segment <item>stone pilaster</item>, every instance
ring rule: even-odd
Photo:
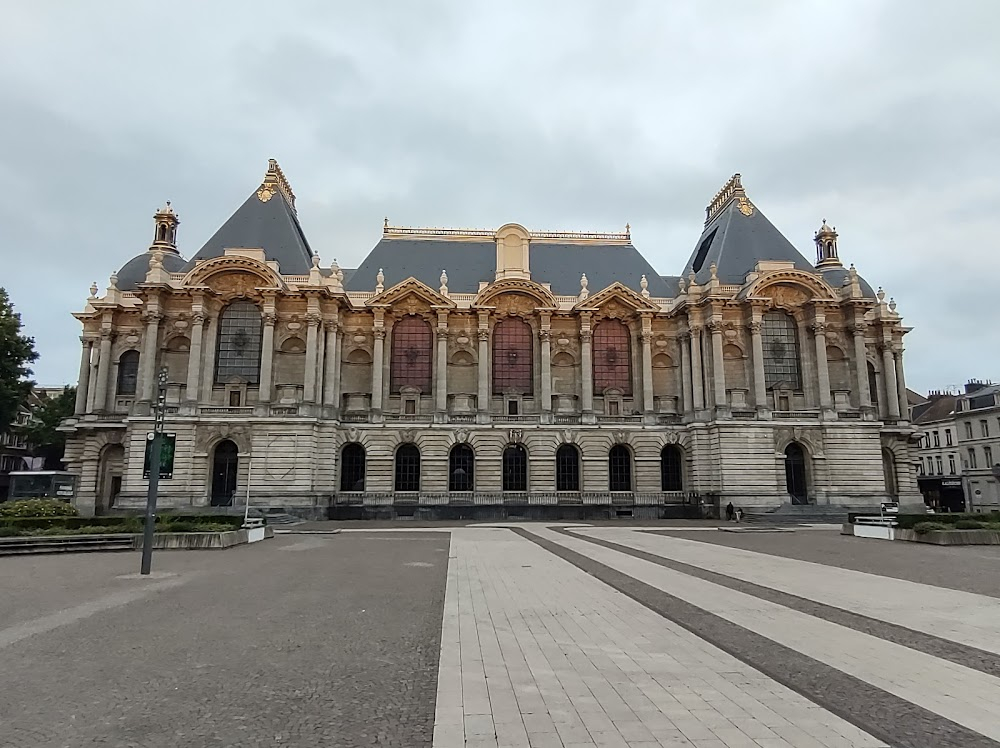
[[[853,326],[854,353],[858,394],[858,408],[871,408],[872,404],[868,373],[868,364],[866,352],[866,338],[867,324],[859,323]]]
[[[683,401],[681,411],[685,413],[693,410],[690,348],[691,334],[686,332],[681,334],[678,341],[680,350],[682,390],[682,397]]]
[[[81,337],[82,348],[79,374],[74,411],[76,415],[83,415],[87,410],[91,368],[91,361],[93,353],[93,341],[86,337]]]
[[[308,403],[314,403],[316,399],[317,339],[320,320],[318,315],[311,313],[307,317],[307,333],[304,380],[303,395],[303,400]]]
[[[900,418],[899,400],[897,395],[898,389],[894,356],[891,342],[886,340],[882,348],[883,366],[883,377],[885,392],[885,397],[888,414],[890,419],[897,420]]]
[[[323,401],[326,406],[339,409],[339,369],[340,365],[339,346],[339,325],[336,319],[327,320],[326,326],[325,363],[325,384],[323,392]]]
[[[703,410],[705,406],[704,383],[702,372],[702,348],[701,344],[702,330],[701,326],[697,325],[691,326],[691,370],[693,394],[693,410],[698,411]]]
[[[191,340],[189,351],[185,393],[185,400],[193,403],[197,402],[198,398],[202,360],[202,350],[204,334],[204,324],[205,318],[201,311],[200,304],[192,317]]]
[[[155,309],[151,309],[146,316],[146,329],[143,337],[140,358],[141,371],[140,376],[141,384],[140,401],[150,404],[155,396],[156,388],[156,357],[158,346],[158,335],[161,316]],[[98,399],[100,409],[104,407],[104,395],[107,390],[107,382],[99,383]],[[104,354],[104,345],[102,340],[102,365]],[[108,356],[110,360],[110,341],[108,347]],[[104,376],[110,373],[106,371]]]
[[[723,332],[721,320],[716,319],[710,322],[709,327],[711,332],[714,392],[714,401],[716,409],[724,410],[728,409],[723,352]]]
[[[383,408],[383,383],[384,355],[386,331],[382,323],[381,315],[376,314],[376,326],[374,330],[374,339],[372,369],[372,393],[371,406],[373,414],[380,416]]]
[[[551,331],[547,327],[540,330],[539,334],[541,354],[541,410],[545,413],[551,411],[552,405],[552,386],[551,363]]]
[[[219,314],[210,314],[208,318],[205,336],[207,343],[207,347],[204,352],[204,365],[202,377],[202,392],[201,401],[207,404],[211,403],[215,377],[215,365],[217,350],[217,333],[219,321]]]
[[[826,323],[822,316],[818,315],[812,326],[812,330],[814,335],[815,353],[817,368],[817,382],[820,408],[827,411],[832,410],[832,401],[830,388],[829,371],[826,350]]]
[[[581,314],[580,321],[581,326],[580,335],[581,357],[581,380],[582,410],[584,414],[591,414],[593,410],[593,376],[591,319],[589,314]]]
[[[437,353],[435,371],[435,410],[438,418],[442,421],[447,411],[447,397],[448,391],[447,378],[448,330],[448,311],[439,311],[437,329]]]
[[[909,420],[909,405],[906,393],[906,388],[903,367],[903,347],[895,347],[894,352],[895,371],[898,393],[900,418],[903,420]]]
[[[758,411],[767,410],[769,406],[767,401],[766,384],[762,338],[762,324],[759,312],[755,310],[752,320],[748,326],[751,334],[751,342],[754,394],[754,405]]]
[[[261,361],[258,397],[259,403],[270,403],[272,396],[272,378],[274,351],[274,330],[276,322],[276,315],[272,312],[265,311],[262,316],[263,327]]]
[[[488,313],[480,312],[478,322],[478,356],[477,373],[478,377],[477,398],[477,409],[480,421],[486,420],[490,411],[490,385],[489,376],[491,363],[489,342],[489,320]]]

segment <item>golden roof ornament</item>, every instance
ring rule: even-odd
[[[275,159],[269,159],[269,166],[261,185],[256,193],[260,202],[268,202],[272,197],[280,192],[285,198],[291,208],[295,213],[295,196],[289,184],[280,167]]]
[[[735,201],[739,210],[743,215],[749,217],[754,213],[754,206],[747,196],[745,190],[742,185],[740,173],[735,173],[715,196],[706,208],[706,218],[705,225],[707,225],[731,203]]]

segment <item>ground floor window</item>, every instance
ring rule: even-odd
[[[347,492],[363,492],[365,487],[365,449],[360,443],[349,443],[342,449],[340,490]]]
[[[579,466],[579,453],[576,447],[570,444],[563,444],[556,452],[556,490],[560,492],[576,492],[580,491]]]
[[[626,446],[616,444],[609,453],[609,490],[613,492],[632,492],[632,475],[631,454]]]
[[[504,450],[502,460],[502,491],[523,492],[527,490],[527,455],[523,445],[511,444]]]
[[[470,446],[463,444],[458,444],[453,447],[449,456],[449,491],[456,492],[470,492],[474,490],[474,452]]]
[[[663,448],[661,455],[661,491],[683,491],[682,465],[682,454],[678,447],[672,445],[668,445]]]
[[[420,490],[420,452],[415,444],[403,444],[397,449],[395,461],[395,492],[416,492]]]

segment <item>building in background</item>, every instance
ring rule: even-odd
[[[930,393],[925,403],[918,404],[913,407],[912,418],[914,425],[920,429],[917,460],[918,485],[927,505],[937,511],[961,512],[966,510],[966,498],[962,477],[962,464],[956,415],[957,394],[945,391],[935,391]]]
[[[965,493],[971,511],[1000,511],[1000,385],[973,379],[965,385],[964,393],[957,398],[956,417],[961,453]]]
[[[903,369],[903,325],[895,304],[840,261],[837,232],[824,222],[813,238],[816,260],[809,262],[752,203],[736,174],[711,201],[702,233],[680,275],[660,275],[634,247],[628,226],[621,234],[530,231],[515,223],[487,230],[383,228],[381,238],[356,270],[322,263],[303,233],[291,187],[273,160],[261,184],[189,261],[177,246],[178,217],[169,205],[156,213],[153,244],[118,270],[103,296],[94,286],[79,319],[83,340],[76,417],[67,421],[66,463],[78,475],[83,510],[143,506],[149,465],[144,459],[158,369],[166,366],[170,465],[161,466],[160,505],[184,508],[241,502],[250,483],[254,501],[310,516],[670,516],[733,505],[759,510],[798,505],[871,508],[888,499],[922,505],[915,478],[915,455]]]

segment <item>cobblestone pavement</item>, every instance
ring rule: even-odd
[[[154,579],[135,579],[140,557],[133,553],[73,555],[4,559],[0,590],[0,746],[14,748],[98,746],[386,746],[415,747],[431,745],[442,610],[449,544],[447,533],[408,534],[405,542],[374,533],[315,537],[289,536],[227,551],[161,552],[154,556]]]

